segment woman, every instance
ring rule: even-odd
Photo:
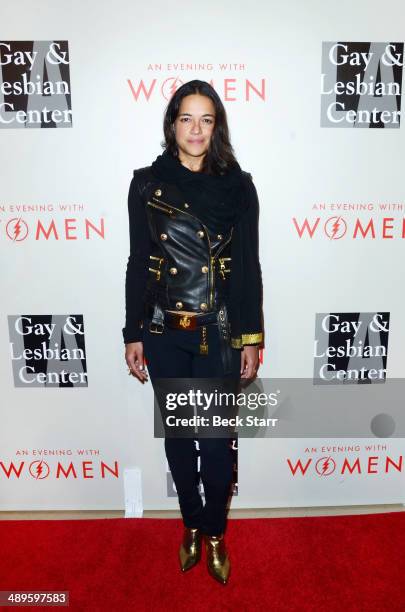
[[[259,348],[263,341],[261,269],[258,254],[258,197],[250,175],[242,171],[235,158],[230,141],[225,109],[215,90],[206,81],[194,80],[181,86],[171,98],[164,116],[164,151],[151,165],[134,171],[128,198],[130,249],[126,275],[126,322],[123,332],[126,347],[125,356],[130,373],[143,383],[148,380],[145,358],[153,386],[157,378],[254,378],[259,366]],[[233,477],[233,462],[229,438],[198,438],[205,499],[204,507],[198,489],[197,459],[194,439],[165,437],[166,455],[177,491],[184,524],[184,533],[179,552],[180,566],[183,571],[190,569],[199,561],[204,537],[209,573],[225,585],[229,577],[230,563],[224,541],[227,507]]]

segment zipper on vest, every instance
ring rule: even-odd
[[[213,305],[214,288],[215,276],[214,272],[215,266],[215,257],[211,257],[211,280],[210,299],[210,307],[214,306]]]
[[[225,247],[230,241],[232,237],[234,227],[232,227],[231,230],[230,234],[228,238],[221,246],[217,251],[215,256],[214,257],[216,258],[222,252]]]
[[[173,210],[169,208],[164,207],[152,202],[148,201],[147,204],[162,211],[166,213],[166,214],[173,215]]]
[[[231,231],[229,237],[221,246],[221,248],[217,251],[216,255],[211,257],[211,266],[212,280],[210,296],[210,307],[214,306],[213,305],[214,290],[215,276],[214,270],[215,268],[215,260],[225,247],[230,241],[232,237],[233,232],[233,228],[232,226]],[[209,240],[208,234],[207,232],[208,242]],[[210,246],[210,254],[211,252],[211,244]],[[222,274],[225,275],[224,274],[221,269]],[[220,263],[221,267],[222,269],[222,265]]]

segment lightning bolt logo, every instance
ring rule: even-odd
[[[25,221],[20,217],[18,218],[14,218],[9,220],[6,226],[6,234],[12,241],[17,242],[24,240],[28,234],[28,227]]]
[[[327,457],[323,457],[319,459],[316,463],[316,471],[319,476],[329,476],[334,472],[336,468],[336,464],[334,460],[329,456]]]
[[[324,475],[328,470],[328,469],[330,462],[328,457],[322,464],[322,471],[321,475]]]
[[[37,480],[46,478],[49,474],[50,470],[48,465],[45,461],[41,460],[42,461],[35,461],[31,463],[30,468],[30,473],[33,478]]]
[[[335,216],[328,219],[324,226],[324,230],[326,234],[330,240],[336,240],[342,238],[346,233],[347,229],[347,225],[343,217],[339,216]]]
[[[161,89],[162,95],[168,100],[172,97],[178,88],[182,85],[182,81],[177,77],[170,77],[163,82]]]
[[[339,218],[337,218],[337,219],[332,226],[332,234],[331,239],[334,239],[336,235],[339,228]]]
[[[42,462],[43,461],[39,462],[36,468],[36,470],[37,478],[40,478],[43,470],[42,466]]]
[[[21,218],[19,218],[15,224],[14,229],[14,239],[15,241],[18,237],[20,233],[21,229]]]

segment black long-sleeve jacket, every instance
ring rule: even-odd
[[[193,214],[192,203],[185,203],[173,186],[154,179],[149,166],[134,171],[129,190],[128,201],[130,252],[127,265],[125,286],[126,306],[126,322],[122,331],[125,343],[142,341],[145,303],[159,302],[163,308],[174,310],[207,311],[217,308],[218,304],[224,301],[228,306],[231,329],[231,345],[236,349],[248,344],[263,344],[262,289],[261,267],[258,256],[258,222],[259,206],[257,193],[250,175],[244,172],[250,206],[237,225],[226,235],[214,234]],[[230,285],[233,264],[236,257],[242,257],[246,277],[235,279],[241,282],[237,300],[231,300]],[[243,248],[241,253],[230,250],[237,231]]]

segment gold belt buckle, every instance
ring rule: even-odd
[[[179,321],[179,325],[183,328],[185,329],[191,326],[191,319],[189,315],[182,315]]]
[[[175,323],[177,328],[180,329],[188,330],[192,330],[196,329],[196,318],[194,315],[182,314],[176,314],[175,317]]]

